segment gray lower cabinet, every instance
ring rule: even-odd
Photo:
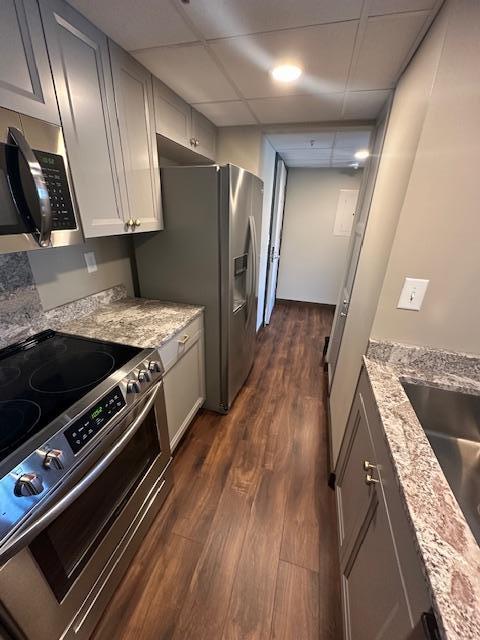
[[[102,32],[62,0],[40,0],[41,12],[54,79],[66,144],[78,206],[85,236],[92,237],[124,233],[125,225],[120,185],[121,151],[119,131],[115,115],[115,107],[107,38]]]
[[[423,640],[428,637],[423,630],[421,615],[432,607],[413,538],[395,481],[393,468],[389,459],[385,438],[366,373],[362,371],[336,469],[336,487],[344,625],[345,640]]]
[[[56,124],[60,124],[60,120],[38,5],[36,0],[0,0],[0,106],[9,109]]]
[[[152,77],[147,70],[111,40],[109,44],[117,116],[119,123],[121,145],[125,176],[124,214],[129,222],[128,227],[133,231],[150,231],[163,229],[161,205],[160,180],[156,139]]]

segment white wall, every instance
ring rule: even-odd
[[[275,165],[276,151],[265,136],[262,143],[261,159],[260,176],[264,182],[264,187],[262,217],[262,222],[260,234],[260,262],[258,280],[257,331],[263,323],[265,296],[267,264],[272,201],[275,169]]]
[[[119,284],[124,284],[129,294],[133,295],[132,275],[130,258],[131,244],[130,238],[119,236],[104,238],[89,239],[85,244],[33,251],[28,253],[34,279],[44,310],[48,310],[71,301],[76,300]],[[88,274],[84,257],[84,252],[94,251],[98,268],[96,272]]]
[[[333,233],[340,189],[359,189],[363,172],[359,170],[292,168],[288,172],[284,219],[283,226],[277,297],[283,299],[330,304],[336,304],[345,266],[349,241],[349,236],[338,236]]]
[[[377,338],[457,351],[480,354],[480,208],[479,185],[480,118],[480,1],[459,0],[450,3],[450,19],[438,69],[389,261],[372,333]],[[405,276],[428,278],[430,282],[421,311],[400,310],[396,307]]]
[[[262,152],[262,146],[263,136],[261,128],[257,126],[238,126],[236,127],[223,127],[218,129],[216,159],[217,163],[222,164],[231,163],[243,168],[261,178]]]
[[[368,223],[360,256],[344,332],[329,400],[331,424],[332,456],[334,465],[337,459],[362,363],[362,357],[367,347],[396,229],[403,204],[425,119],[429,100],[439,64],[447,23],[447,13],[444,8],[435,21],[417,53],[403,75],[396,90],[371,205]],[[437,159],[432,159],[433,166]]]

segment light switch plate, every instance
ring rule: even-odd
[[[403,288],[398,301],[397,308],[420,311],[423,301],[429,282],[429,280],[406,277]]]
[[[87,268],[88,273],[93,273],[97,271],[98,269],[96,261],[95,254],[92,250],[91,252],[88,252],[84,253],[84,257]]]

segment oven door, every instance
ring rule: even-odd
[[[113,430],[97,448],[94,463],[81,477],[70,481],[60,498],[47,513],[42,528],[31,541],[26,536],[29,546],[21,549],[0,571],[0,596],[3,606],[27,638],[88,638],[113,591],[161,505],[170,486],[168,467],[170,459],[163,386],[161,381]],[[25,532],[34,527],[33,523],[26,527]],[[55,517],[48,516],[54,510]]]

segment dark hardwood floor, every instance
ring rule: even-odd
[[[324,373],[321,363],[324,337],[330,333],[333,311],[312,305],[278,303],[269,326],[260,334],[255,366],[228,416],[201,411],[175,455],[173,465],[174,487],[96,629],[94,640],[335,640],[341,639],[340,594],[334,495],[327,485],[327,446]]]

